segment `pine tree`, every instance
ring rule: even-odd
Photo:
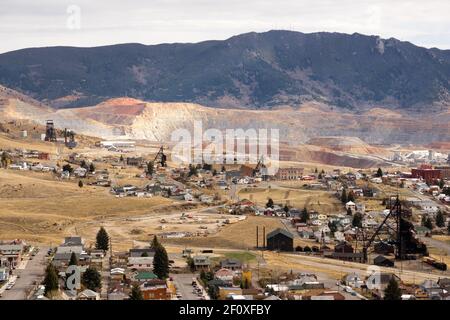
[[[101,276],[99,272],[94,268],[92,267],[88,267],[84,273],[83,273],[81,281],[84,286],[88,289],[95,291],[97,291],[102,288],[100,287],[102,286],[101,281]]]
[[[438,211],[438,212],[436,216],[436,227],[437,225],[440,229],[441,228],[445,227],[445,220],[443,215],[441,211]]]
[[[147,163],[147,175],[149,176],[153,175],[154,171],[154,163],[151,161]]]
[[[440,179],[439,182],[439,187],[442,191],[443,187],[444,189],[445,183],[443,179]]]
[[[75,252],[72,252],[69,263],[69,266],[74,265],[78,265],[78,262]]]
[[[266,204],[266,208],[272,208],[274,207],[274,203],[272,199],[270,198],[269,198],[267,203]]]
[[[131,292],[129,296],[129,299],[132,300],[144,300],[142,292],[138,284],[134,284],[136,285],[133,285]]]
[[[425,222],[424,225],[427,228],[431,230],[433,229],[433,225],[432,220],[428,217]]]
[[[70,164],[65,164],[62,168],[63,171],[66,171],[70,173],[71,175],[73,171],[73,169]]]
[[[106,231],[103,227],[101,227],[97,234],[96,239],[96,249],[107,251],[109,248],[109,236]]]
[[[94,171],[95,173],[95,167],[93,163],[90,163],[89,170],[89,172],[93,173]]]
[[[150,245],[152,249],[156,250],[157,247],[161,245],[160,244],[156,235],[155,235]]]
[[[361,228],[362,226],[362,218],[363,218],[361,214],[360,213],[356,213],[353,217],[352,224],[353,227],[357,227]]]
[[[153,272],[157,275],[159,279],[165,279],[168,277],[169,273],[169,261],[168,256],[166,250],[163,245],[159,244],[155,249],[155,252],[153,260]]]
[[[421,225],[424,226],[425,226],[426,220],[427,220],[427,216],[426,215],[422,215],[421,220]]]
[[[341,197],[341,201],[344,205],[345,204],[348,202],[347,197],[346,189],[345,188],[342,190]]]
[[[309,219],[309,215],[308,211],[305,206],[301,213],[300,221],[303,223],[306,223]]]
[[[288,204],[286,204],[283,209],[283,210],[287,215],[289,211],[289,207],[286,205]]]
[[[383,172],[381,168],[378,168],[376,175],[378,177],[382,177],[383,176]]]
[[[353,213],[352,214],[352,210],[349,206],[347,209],[347,215],[351,216]]]
[[[394,277],[392,277],[389,282],[384,292],[384,300],[401,300],[401,289],[400,289],[398,284]]]
[[[45,277],[43,283],[45,287],[45,295],[48,296],[54,291],[59,289],[59,285],[57,271],[55,267],[50,263],[47,267],[45,271]]]
[[[347,202],[350,201],[354,202],[355,200],[354,194],[353,191],[350,191],[348,194],[347,198]]]
[[[84,185],[82,181],[83,180],[79,180],[78,184],[79,188],[82,188]]]

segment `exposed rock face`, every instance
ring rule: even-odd
[[[37,106],[26,102],[16,97],[4,96],[0,103],[0,115],[5,118],[18,119],[29,119],[43,124],[48,119],[52,119],[59,128],[69,128],[84,134],[105,137],[116,137],[122,135],[136,139],[145,139],[157,141],[169,141],[174,130],[181,128],[193,131],[194,121],[202,121],[203,129],[216,128],[221,130],[242,128],[243,129],[278,128],[281,140],[291,144],[308,143],[337,151],[352,152],[363,154],[379,153],[380,150],[366,144],[381,143],[409,143],[413,144],[450,141],[450,110],[428,114],[395,112],[380,108],[376,108],[357,114],[345,109],[332,108],[318,103],[306,103],[298,108],[287,107],[270,110],[248,110],[211,108],[189,103],[150,103],[139,100],[127,98],[112,99],[91,107],[55,110],[44,106]],[[309,142],[310,138],[316,138]]]
[[[390,108],[420,108],[424,113],[435,103],[450,103],[450,51],[417,47],[407,42],[357,34],[321,33],[308,34],[286,31],[272,31],[264,33],[248,33],[222,41],[207,41],[195,44],[167,44],[148,46],[137,44],[129,44],[90,48],[56,47],[18,50],[0,55],[0,83],[56,107],[94,105],[112,97],[128,96],[148,101],[177,102],[191,102],[213,107],[236,108],[260,108],[284,105],[298,106],[308,101],[317,101],[331,105],[359,110],[367,106],[381,105]]]

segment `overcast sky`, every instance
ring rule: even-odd
[[[63,45],[78,46],[96,46],[110,44],[136,42],[147,44],[171,42],[194,42],[213,39],[224,39],[237,34],[253,31],[261,32],[273,29],[283,29],[307,32],[323,31],[379,35],[386,39],[392,37],[412,42],[420,46],[450,49],[450,0],[444,0],[265,0],[69,0],[0,0],[0,53],[22,48]]]

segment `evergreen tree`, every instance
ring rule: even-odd
[[[106,231],[103,227],[101,227],[97,234],[96,239],[96,249],[107,251],[109,248],[109,236]]]
[[[212,175],[215,176],[217,175],[217,171],[215,168],[212,172]]]
[[[347,209],[347,215],[351,216],[353,214],[351,209],[349,206]]]
[[[333,235],[337,230],[337,222],[335,221],[330,221],[328,224],[328,226],[330,230],[330,231]]]
[[[152,174],[153,176],[154,170],[154,163],[151,161],[147,163],[147,175],[151,176]]]
[[[89,169],[88,168],[87,164],[85,160],[82,160],[80,166],[85,169]]]
[[[443,215],[441,211],[438,211],[437,215],[436,216],[436,226],[440,228],[446,227],[445,226],[445,220]]]
[[[223,173],[227,172],[226,171],[226,170],[225,166],[222,166],[221,171]]]
[[[95,170],[95,166],[91,161],[89,168],[89,172],[93,173],[94,171],[95,173],[96,168]]]
[[[352,225],[353,227],[357,227],[361,228],[362,226],[362,220],[363,218],[361,213],[357,213],[353,216]]]
[[[120,155],[120,157],[119,161],[122,162],[124,161],[123,155]]]
[[[266,204],[266,208],[272,208],[274,207],[274,203],[272,199],[270,198],[269,198],[267,203]]]
[[[286,204],[283,209],[283,210],[287,215],[289,211],[289,207],[286,205],[288,204]]]
[[[347,198],[347,202],[350,201],[354,202],[355,200],[354,194],[353,191],[350,191],[348,194]]]
[[[189,171],[188,175],[189,177],[193,176],[197,176],[198,173],[197,168],[197,167],[191,164],[189,166]]]
[[[156,235],[155,235],[150,245],[152,249],[156,250],[157,247],[161,245],[160,244]]]
[[[43,283],[45,287],[45,295],[48,297],[51,293],[52,292],[59,289],[59,285],[57,271],[55,267],[50,263],[47,267],[45,271],[45,277]]]
[[[427,216],[426,215],[422,215],[421,220],[421,225],[424,226],[425,226],[426,220],[427,220]]]
[[[97,291],[102,288],[101,287],[101,276],[99,272],[94,268],[92,267],[88,267],[84,273],[83,273],[81,281],[84,286],[88,289],[95,291]]]
[[[440,179],[439,182],[439,187],[442,191],[443,187],[444,189],[445,183],[443,179]]]
[[[308,211],[305,206],[301,213],[300,221],[303,223],[306,223],[309,219],[309,215]]]
[[[450,236],[450,223],[448,223],[447,228],[448,233]]]
[[[71,175],[73,171],[73,169],[70,164],[65,164],[62,168],[63,171],[66,171],[70,173]]]
[[[401,300],[401,289],[400,289],[398,284],[394,277],[392,277],[389,282],[384,292],[384,300]]]
[[[431,230],[433,229],[433,225],[432,220],[428,217],[425,221],[424,226],[429,229]]]
[[[347,197],[346,189],[345,188],[342,190],[341,197],[341,201],[344,205],[345,204],[348,202]]]
[[[83,180],[79,180],[78,184],[79,188],[82,188],[84,185],[82,181]]]
[[[72,252],[69,263],[69,266],[74,265],[78,265],[78,262],[75,252]]]
[[[168,256],[166,250],[163,245],[159,244],[155,249],[155,252],[153,260],[153,270],[154,274],[158,276],[159,279],[165,279],[168,277],[169,273],[169,261]]]
[[[209,297],[213,300],[217,300],[219,297],[219,291],[218,287],[214,285],[210,285],[209,287],[208,285],[208,293]]]
[[[383,176],[383,172],[381,168],[378,168],[376,175],[376,177],[382,177]]]
[[[131,292],[129,296],[129,299],[132,300],[144,300],[142,292],[139,285],[138,284],[134,284],[136,285],[133,285]]]

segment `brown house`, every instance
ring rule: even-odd
[[[144,300],[165,300],[169,299],[168,289],[167,284],[165,280],[155,279],[147,281],[141,285],[141,289],[143,296]]]

